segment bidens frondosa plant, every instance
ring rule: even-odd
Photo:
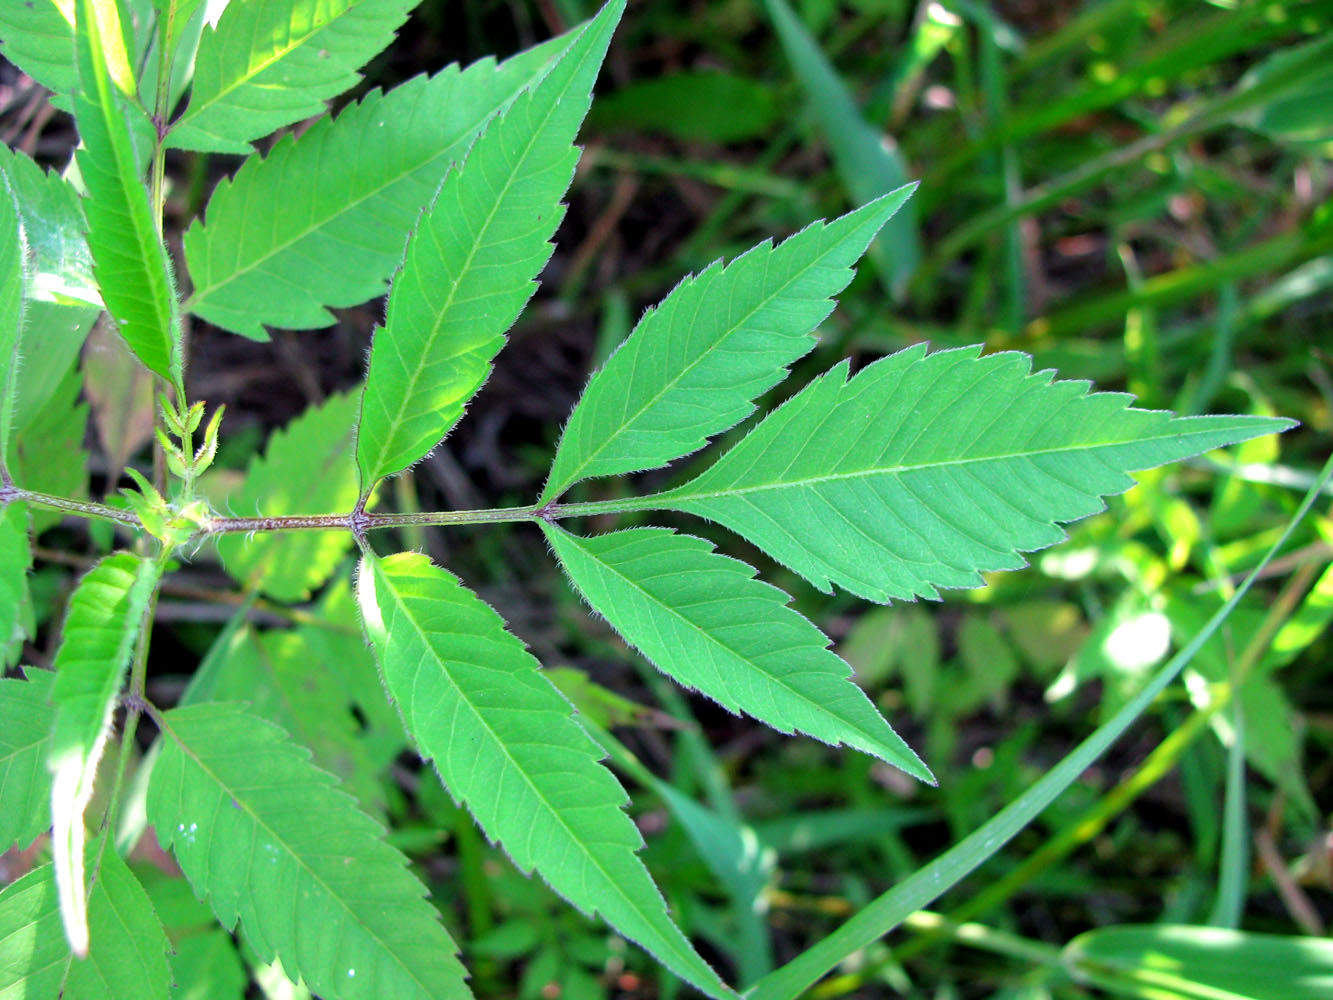
[[[851,374],[845,363],[815,379],[686,484],[649,497],[567,503],[575,483],[665,467],[742,421],[805,353],[872,240],[911,194],[906,188],[682,280],[590,380],[563,430],[544,491],[526,508],[408,514],[377,512],[377,488],[424,458],[462,417],[546,265],[580,151],[574,144],[624,0],[613,0],[587,25],[502,63],[486,60],[369,95],[258,156],[251,141],[323,110],[404,22],[411,0],[231,2],[213,24],[200,1],[157,0],[147,23],[130,25],[110,1],[3,5],[4,53],[72,108],[83,145],[68,178],[43,171],[21,153],[6,154],[0,205],[0,501],[0,636],[11,667],[36,627],[28,579],[32,532],[67,514],[111,523],[130,544],[87,571],[68,603],[53,669],[0,681],[0,847],[26,845],[50,828],[52,860],[0,893],[0,993],[33,997],[162,999],[188,971],[123,854],[149,826],[224,929],[321,997],[407,1000],[470,995],[456,947],[403,855],[385,840],[374,774],[409,744],[511,859],[711,997],[732,992],[680,930],[637,852],[642,842],[597,740],[503,619],[450,572],[417,552],[378,555],[371,543],[381,528],[514,521],[537,523],[578,593],[634,647],[680,684],[772,727],[871,754],[928,783],[932,774],[858,688],[822,633],[749,567],[690,534],[651,525],[587,536],[564,527],[576,515],[677,511],[722,524],[826,592],[836,585],[871,601],[910,600],[981,583],[981,572],[1014,568],[1148,468],[1288,427],[1288,420],[1248,416],[1174,417],[1031,369],[1023,354],[910,348]],[[186,393],[186,313],[246,337],[331,323],[329,311],[381,296],[389,294],[360,392],[329,398],[273,438],[222,516],[201,487],[226,425]],[[126,469],[119,494],[96,503],[48,449],[71,439],[49,430],[78,394],[72,356],[43,346],[81,337],[101,310],[159,385],[158,471]],[[226,631],[175,707],[150,703],[144,682],[155,594],[175,560],[195,558],[210,539],[227,570],[251,592],[289,603],[319,597],[323,617],[365,630],[375,667],[356,634],[318,628]],[[169,148],[250,154],[185,234],[183,260],[174,265],[161,234],[164,155]],[[258,657],[274,662],[287,697],[270,697],[252,680]],[[131,769],[136,732],[145,715],[157,731],[153,749]],[[354,544],[360,548],[354,596],[334,575]],[[353,738],[353,707],[368,721],[368,738]],[[208,939],[238,962],[230,936]]]

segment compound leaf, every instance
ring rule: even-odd
[[[402,263],[404,238],[452,165],[462,157],[486,122],[516,96],[569,40],[563,36],[497,65],[489,58],[462,70],[452,65],[433,77],[419,76],[385,94],[375,90],[334,117],[323,117],[298,138],[285,135],[265,158],[250,157],[231,180],[220,183],[210,197],[205,220],[192,223],[183,240],[194,291],[186,307],[210,322],[255,340],[268,340],[265,326],[300,329],[323,327],[335,322],[328,307],[349,307],[384,294],[389,275]],[[376,156],[361,155],[372,147]]]
[[[359,68],[387,46],[417,0],[231,0],[214,27],[206,28],[198,48],[191,95],[186,109],[173,125],[167,139],[170,146],[201,151],[250,154],[250,141],[269,134],[282,126],[325,112],[325,101],[354,86],[360,79]]]
[[[89,900],[89,920],[95,947],[86,959],[78,960],[70,951],[60,930],[60,902],[52,864],[38,867],[0,891],[0,998],[60,997],[64,1000],[167,1000],[171,982],[167,959],[170,943],[144,889],[113,849],[103,851]],[[95,860],[91,846],[88,860]]]
[[[625,0],[612,0],[584,28],[542,80],[522,95],[480,135],[460,168],[450,171],[408,242],[402,269],[392,283],[384,326],[374,333],[360,421],[357,452],[363,495],[381,478],[401,471],[425,456],[460,418],[465,404],[486,378],[506,332],[536,289],[535,280],[552,253],[551,237],[564,213],[561,200],[572,178],[579,151],[572,145],[591,100],[591,90]]]
[[[600,750],[575,720],[571,706],[541,673],[538,663],[492,609],[424,555],[403,553],[383,559],[363,560],[359,572],[361,610],[387,686],[423,756],[432,759],[448,791],[467,806],[489,837],[500,842],[523,871],[537,870],[557,892],[585,912],[598,912],[618,931],[639,943],[677,974],[713,996],[729,993],[671,920],[662,897],[636,854],[642,838],[622,809],[627,798],[612,774],[599,764]]]
[[[81,85],[74,101],[75,116],[82,145],[76,157],[86,190],[84,205],[94,272],[107,310],[116,321],[123,337],[144,365],[179,388],[183,376],[178,307],[168,258],[150,206],[148,192],[142,181],[128,115],[142,113],[132,107],[120,80],[113,79],[113,70],[126,58],[116,6],[92,0],[80,0],[76,46]]]
[[[51,790],[52,847],[66,932],[75,954],[86,955],[88,947],[86,889],[82,864],[84,853],[84,811],[91,797],[97,769],[111,725],[111,718],[121,683],[140,633],[141,620],[160,575],[160,566],[126,551],[106,556],[81,579],[71,598],[53,666],[56,676],[51,693],[54,716],[47,764],[53,775]]]
[[[50,825],[50,778],[46,762],[54,713],[49,703],[50,689],[55,676],[49,671],[28,669],[26,679],[0,679],[0,852],[16,845],[24,849]]]
[[[1030,374],[1030,357],[1013,351],[980,357],[978,347],[928,353],[921,344],[876,362],[848,381],[846,362],[812,382],[697,478],[679,488],[638,502],[644,507],[677,509],[716,521],[743,536],[826,592],[833,582],[870,600],[936,598],[937,588],[981,586],[980,571],[1017,569],[1025,564],[1019,553],[1051,546],[1065,537],[1058,525],[1102,510],[1104,495],[1122,493],[1134,484],[1128,474],[1293,426],[1290,420],[1253,416],[1174,417],[1169,412],[1132,409],[1125,393],[1090,393],[1086,381],[1053,381],[1053,371]]]
[[[293,977],[299,975],[317,995],[343,1000],[392,997],[407,1000],[470,997],[454,945],[402,855],[383,840],[383,828],[359,809],[284,731],[232,703],[209,703],[171,710],[162,718],[163,748],[149,782],[147,814],[164,846],[170,846],[192,886],[229,930],[239,922],[249,942],[265,962],[278,958]]]
[[[263,455],[252,458],[241,488],[228,497],[228,504],[238,516],[280,516],[350,512],[357,499],[357,476],[352,449],[358,398],[351,394],[340,394],[312,407],[270,437]],[[329,578],[352,542],[351,534],[345,530],[260,533],[251,538],[233,534],[219,538],[217,545],[226,570],[239,581],[278,600],[292,602],[307,600],[313,590]]]
[[[848,744],[873,754],[924,781],[933,783],[933,776],[850,679],[851,668],[827,647],[829,641],[815,626],[788,605],[787,594],[755,578],[752,566],[714,552],[710,542],[662,528],[636,528],[593,537],[580,537],[544,523],[547,536],[565,568],[589,604],[629,642],[679,683],[700,691],[733,712],[748,714],[783,732],[801,731],[831,744]]]
[[[578,480],[655,468],[704,446],[710,437],[735,425],[754,410],[754,399],[784,378],[788,366],[815,347],[814,329],[833,311],[833,297],[852,279],[852,268],[875,235],[910,196],[912,188],[903,188],[832,222],[817,222],[776,247],[764,242],[724,267],[720,260],[680,283],[657,309],[648,312],[628,338],[592,378],[565,428],[541,503],[553,500]]]

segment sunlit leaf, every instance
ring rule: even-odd
[[[678,509],[723,523],[827,592],[833,583],[872,600],[936,598],[940,587],[979,587],[982,572],[1023,567],[1022,553],[1048,547],[1065,537],[1059,525],[1102,510],[1102,496],[1124,492],[1134,483],[1128,474],[1293,426],[1285,419],[1244,416],[1174,417],[1168,412],[1131,409],[1127,394],[1090,392],[1086,381],[1053,381],[1053,371],[1030,374],[1030,358],[1013,351],[979,358],[977,347],[927,354],[923,344],[871,364],[849,381],[846,362],[811,383],[696,479],[675,490],[635,502],[639,506]]]
[[[400,472],[426,455],[458,421],[465,405],[486,378],[506,332],[536,289],[535,280],[552,253],[551,237],[564,214],[561,203],[580,153],[572,144],[591,101],[591,90],[625,1],[611,0],[541,79],[487,126],[460,167],[450,172],[408,242],[403,265],[393,281],[383,326],[374,333],[358,435],[357,456],[363,495],[381,478]]]
[[[627,797],[610,772],[599,764],[600,750],[576,722],[571,706],[542,675],[537,662],[505,627],[501,618],[450,574],[420,555],[406,553],[362,562],[358,578],[362,613],[388,687],[422,756],[432,759],[449,793],[466,805],[490,838],[498,840],[523,871],[537,870],[556,891],[585,912],[598,913],[619,932],[641,944],[674,972],[713,996],[728,992],[673,923],[662,898],[636,853],[643,840],[622,809]]]
[[[163,750],[151,777],[147,810],[160,842],[171,848],[196,893],[205,898],[228,930],[239,924],[250,944],[265,962],[278,957],[293,976],[298,975],[319,995],[350,1000],[392,997],[407,1000],[470,997],[455,947],[402,855],[383,840],[383,828],[359,809],[284,731],[233,704],[213,703],[175,709],[164,716]]]

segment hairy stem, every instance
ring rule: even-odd
[[[37,506],[61,511],[65,513],[100,520],[114,522],[137,528],[141,523],[138,517],[129,511],[93,502],[89,502],[22,489],[11,485],[0,486],[0,509],[12,502],[24,502]]]

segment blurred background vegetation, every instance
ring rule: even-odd
[[[592,720],[610,729],[614,763],[636,788],[634,814],[648,838],[647,858],[679,918],[732,980],[747,984],[823,937],[865,903],[993,815],[1136,691],[1149,672],[1198,629],[1274,539],[1329,452],[1333,407],[1333,2],[1178,0],[639,0],[617,34],[582,141],[586,151],[543,287],[463,425],[387,499],[406,510],[528,504],[539,490],[560,425],[590,372],[684,274],[915,179],[921,188],[884,233],[809,356],[769,405],[847,355],[858,365],[917,341],[1029,351],[1037,365],[1182,412],[1274,413],[1299,418],[1300,430],[1141,478],[1141,485],[1023,570],[933,604],[871,608],[843,595],[824,597],[740,542],[691,521],[687,526],[756,564],[829,634],[873,698],[941,779],[929,790],[862,756],[779,735],[673,690],[579,605],[531,527],[420,531],[403,539],[443,561],[496,605]],[[1294,542],[1150,717],[1000,855],[897,934],[857,955],[812,995],[955,997],[1203,996],[1211,975],[1236,985],[1259,958],[1219,973],[1219,955],[1184,951],[1183,987],[1143,980],[1155,937],[1115,938],[1108,927],[1170,923],[1323,937],[1333,916],[1333,643],[1333,524],[1325,496]],[[380,791],[395,840],[419,863],[466,952],[478,997],[670,997],[677,991],[646,959],[515,872],[427,775],[403,758],[385,770]],[[332,330],[276,333],[265,345],[195,325],[190,396],[228,405],[224,463],[239,472],[270,430],[358,378],[379,305],[346,311]],[[592,14],[592,0],[425,0],[395,46],[373,63],[365,88],[528,46]],[[172,578],[153,651],[156,694],[167,700],[219,629],[204,602],[234,586],[204,557]],[[71,125],[14,80],[0,121],[11,144],[63,165],[74,140]],[[184,155],[173,161],[168,217],[188,221],[234,159]],[[586,483],[578,500],[658,487],[687,472],[679,467],[629,482]],[[76,572],[42,549],[38,577],[52,602]],[[1099,958],[1071,979],[1066,945],[1074,947]],[[130,450],[124,428],[98,447]]]

